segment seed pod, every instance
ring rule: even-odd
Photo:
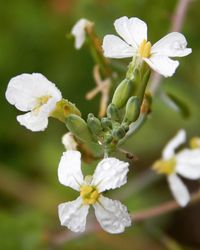
[[[110,119],[115,121],[119,121],[120,117],[119,115],[119,111],[117,107],[112,103],[108,106],[107,111],[107,115],[109,119],[110,117]]]
[[[126,110],[124,118],[123,123],[125,123],[129,124],[136,121],[140,113],[140,102],[138,98],[139,97],[133,96],[131,97],[130,97],[128,101],[126,106]]]
[[[102,132],[102,128],[100,120],[97,118],[91,113],[89,114],[88,115],[87,124],[89,129],[94,135],[98,135]]]
[[[90,131],[89,130],[87,125],[85,121],[79,116],[72,114],[73,115],[69,115],[65,120],[66,125],[69,131],[70,131],[77,137],[82,141],[85,142],[89,142],[94,141],[94,140]]]
[[[119,85],[115,91],[114,95],[113,96],[112,103],[119,109],[123,108],[125,105],[128,99],[131,95],[133,90],[133,82],[131,80],[125,79],[119,84]]]

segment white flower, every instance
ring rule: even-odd
[[[43,131],[47,127],[48,123],[48,118],[53,110],[55,109],[56,103],[62,99],[61,92],[57,88],[54,83],[48,81],[42,74],[36,73],[31,74],[22,74],[11,79],[8,85],[6,92],[6,100],[13,105],[18,109],[25,112],[31,111],[25,114],[17,116],[17,119],[20,124],[33,131]]]
[[[64,134],[62,138],[62,142],[66,150],[76,150],[78,145],[74,138],[73,134],[71,132],[67,132],[69,133]]]
[[[169,185],[173,195],[177,202],[182,206],[186,206],[190,199],[190,195],[188,189],[177,174],[181,175],[183,177],[188,179],[195,180],[200,178],[200,149],[184,149],[175,154],[175,150],[182,144],[186,141],[186,134],[184,130],[180,130],[176,136],[167,144],[163,151],[162,155],[162,159],[154,163],[154,169],[160,173],[166,174]]]
[[[76,49],[80,49],[84,43],[85,42],[86,34],[85,29],[87,26],[92,24],[89,20],[85,19],[80,19],[73,27],[71,32],[75,39],[75,47]]]
[[[112,58],[125,58],[138,56],[143,60],[154,70],[166,77],[172,76],[180,63],[169,58],[170,57],[182,57],[188,55],[193,51],[189,48],[186,48],[187,42],[185,38],[181,33],[175,32],[170,33],[161,39],[156,43],[152,47],[150,42],[148,42],[147,37],[147,27],[146,23],[141,20],[137,18],[129,18],[125,16],[116,20],[114,24],[116,31],[123,39],[123,40],[117,36],[113,35],[107,35],[104,37],[103,44],[104,56]]]
[[[64,152],[58,167],[58,177],[61,184],[68,186],[80,192],[80,196],[74,201],[60,204],[58,208],[58,212],[61,224],[62,225],[67,227],[74,232],[83,232],[85,229],[86,219],[90,205],[93,205],[96,217],[102,228],[106,231],[114,234],[123,232],[125,228],[131,225],[131,219],[127,211],[127,208],[118,201],[109,199],[100,194],[106,190],[114,189],[124,185],[127,181],[128,163],[119,160],[115,158],[106,158],[99,162],[93,176],[86,176],[84,180],[81,170],[81,156],[79,151],[73,151]]]

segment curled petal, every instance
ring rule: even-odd
[[[48,96],[52,98],[57,102],[62,98],[61,94],[57,87],[45,77],[41,74],[37,73],[32,73],[34,74],[22,74],[11,79],[8,85],[6,92],[6,98],[8,102],[15,106],[18,109],[22,111],[28,111],[34,109],[37,105],[38,98],[45,96]]]
[[[152,46],[152,51],[153,55],[154,53],[159,55],[171,57],[183,57],[189,55],[192,51],[192,49],[190,48],[186,48],[187,46],[187,42],[184,36],[180,33],[176,32],[171,32],[173,33],[170,33],[161,39],[156,43]]]
[[[186,139],[186,134],[185,130],[181,129],[182,130],[179,130],[177,134],[176,134],[174,138],[171,139],[165,147],[162,153],[162,156],[164,160],[166,160],[172,158],[175,154],[175,149],[181,145],[181,144],[185,143]]]
[[[71,202],[69,202],[63,203],[58,206],[58,213],[60,221],[62,226],[64,226],[68,227],[71,231],[76,232],[81,232],[85,231],[86,220],[89,208],[89,206],[87,205],[83,205],[82,203],[82,199],[83,198],[79,197],[77,199]]]
[[[17,116],[17,120],[21,125],[27,127],[25,128],[29,129],[34,132],[43,131],[47,128],[48,124],[48,120],[47,116],[35,115],[34,112],[29,112],[25,114]]]
[[[175,73],[177,66],[178,68],[179,62],[171,59],[166,56],[158,55],[153,55],[149,58],[144,58],[144,59],[146,62],[152,69],[165,77],[169,77],[173,75]]]
[[[113,189],[117,188],[123,185],[127,182],[127,174],[129,169],[128,168],[129,164],[126,162],[121,161],[115,158],[106,158],[99,162],[94,173],[93,178],[91,185],[96,185],[100,193],[106,190]]]
[[[58,178],[61,184],[68,186],[78,191],[80,190],[80,186],[83,182],[83,177],[81,169],[81,155],[79,151],[68,150],[67,152],[64,152],[61,158],[58,168]]]
[[[125,206],[118,201],[109,199],[101,195],[98,202],[97,202],[93,205],[95,210],[95,214],[98,221],[103,229],[108,232],[114,234],[116,234],[124,232],[125,228],[131,226],[131,218],[129,214],[128,213],[126,206]]]
[[[102,47],[104,51],[104,55],[105,57],[114,58],[124,58],[133,57],[133,56],[136,52],[136,50],[132,47],[130,46],[120,38],[114,35],[106,35],[103,40],[103,43]]]
[[[175,199],[179,205],[183,207],[187,205],[190,199],[190,195],[187,188],[180,178],[177,175],[173,174],[169,176],[168,175],[168,180],[169,186]]]
[[[75,47],[76,49],[80,49],[84,43],[85,41],[86,34],[85,33],[85,29],[87,26],[87,25],[91,23],[92,22],[90,22],[86,19],[80,19],[74,26],[72,29],[71,34],[72,32],[72,34],[75,38]]]
[[[176,156],[176,161],[177,163],[176,168],[176,172],[182,176],[186,178],[195,180],[196,179],[200,179],[200,149],[196,149],[190,150],[191,149],[186,149],[184,150],[183,150],[179,153]]]
[[[137,18],[129,18],[125,16],[116,20],[114,23],[115,28],[117,32],[127,43],[131,45],[132,45],[136,50],[143,40],[147,40],[147,27],[146,23],[141,20]]]

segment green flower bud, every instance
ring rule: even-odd
[[[120,117],[119,115],[119,111],[117,107],[112,103],[108,106],[107,111],[107,115],[109,119],[110,117],[110,119],[115,121],[119,121]]]
[[[77,137],[82,141],[85,142],[89,142],[94,141],[94,140],[90,131],[89,130],[87,125],[85,121],[80,117],[76,115],[72,114],[73,115],[69,115],[65,120],[66,125],[69,131],[70,131]]]
[[[101,119],[101,124],[103,128],[104,129],[108,130],[112,129],[112,123],[110,119],[105,117]]]
[[[131,80],[125,79],[119,84],[119,85],[115,91],[114,95],[113,96],[112,102],[116,107],[120,109],[124,107],[128,99],[131,95],[133,90],[133,82]]]
[[[102,128],[100,120],[97,118],[91,113],[89,114],[88,115],[87,124],[90,130],[94,135],[98,135],[102,132],[103,128]]]
[[[123,123],[125,123],[129,124],[136,121],[139,116],[140,112],[140,102],[138,98],[139,97],[134,96],[132,97],[130,97],[128,101],[126,106],[126,110],[124,118]]]
[[[123,127],[120,127],[113,129],[112,134],[114,139],[118,141],[119,140],[123,138],[124,137],[126,133]]]

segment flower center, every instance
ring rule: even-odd
[[[173,157],[172,159],[166,160],[159,160],[154,163],[153,168],[154,170],[160,174],[170,175],[174,173],[175,171],[176,161]]]
[[[100,194],[99,193],[96,187],[87,185],[82,185],[84,186],[81,186],[80,190],[80,194],[83,200],[83,204],[86,205],[91,205],[95,203],[98,199]]]
[[[151,43],[148,41],[147,41],[144,39],[140,45],[138,51],[138,52],[140,56],[140,57],[145,58],[149,58],[151,54]]]
[[[200,137],[193,137],[190,141],[190,148],[195,149],[200,148]]]
[[[48,100],[53,96],[48,95],[46,96],[44,96],[37,98],[36,105],[34,109],[34,110],[36,113],[39,112],[40,107],[48,102]]]

